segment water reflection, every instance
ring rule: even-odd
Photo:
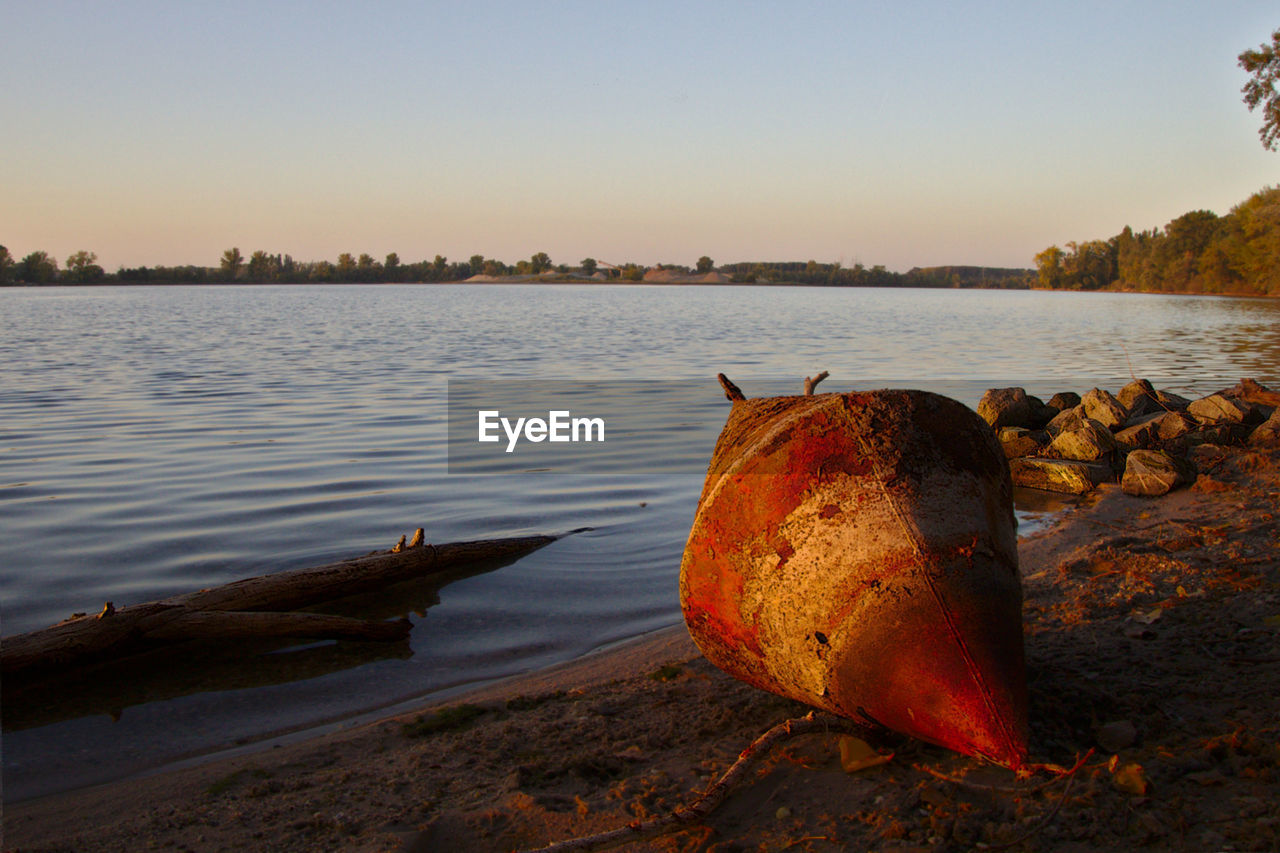
[[[410,658],[414,653],[408,637],[396,642],[327,641],[301,644],[296,640],[256,639],[189,641],[128,656],[122,660],[86,665],[64,673],[24,678],[6,677],[3,695],[3,731],[18,731],[88,716],[106,715],[117,721],[128,707],[200,693],[262,687],[301,681],[383,660]],[[376,621],[413,616],[426,619],[428,609],[440,603],[439,590],[456,581],[490,572],[515,563],[515,559],[482,561],[423,578],[412,579],[305,610]]]

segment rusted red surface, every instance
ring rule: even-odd
[[[881,391],[748,400],[735,403],[714,453],[681,568],[681,601],[689,631],[709,660],[736,677],[761,688],[1009,766],[1021,766],[1026,756],[1026,693],[1016,541],[1007,461],[986,424],[956,401],[919,391]]]

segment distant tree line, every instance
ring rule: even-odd
[[[1280,188],[1265,188],[1221,217],[1207,210],[1191,211],[1171,221],[1164,227],[1136,233],[1129,227],[1107,240],[1065,243],[1065,248],[1051,246],[1035,256],[1037,285],[1044,288],[1074,290],[1130,290],[1176,293],[1280,295]]]
[[[575,266],[554,263],[547,253],[539,252],[513,265],[477,254],[462,262],[452,262],[438,254],[432,259],[405,264],[394,251],[380,261],[367,254],[341,253],[335,261],[297,261],[291,255],[255,250],[246,258],[237,246],[226,250],[214,267],[196,265],[121,267],[115,274],[107,274],[96,262],[96,255],[83,250],[72,254],[60,270],[57,260],[44,251],[34,251],[15,263],[6,249],[0,245],[0,284],[36,285],[134,283],[173,284],[266,283],[400,283],[459,282],[478,275],[495,278],[518,276],[564,276],[567,280],[601,278],[640,282],[651,267],[634,263],[604,264],[589,256]],[[859,264],[809,262],[735,263],[718,268],[736,282],[851,287],[885,286],[1020,288],[1030,287],[1035,277],[1032,270],[961,266],[916,268],[906,273],[889,272],[884,266],[865,267]],[[703,275],[718,270],[711,257],[703,255],[691,266],[659,264],[656,269]]]
[[[735,281],[841,287],[915,287],[950,288],[1028,289],[1035,280],[1034,271],[1028,269],[964,266],[916,267],[905,273],[890,272],[882,264],[868,268],[859,262],[847,268],[840,263],[820,263],[810,259],[806,262],[740,263],[729,264],[719,268]]]

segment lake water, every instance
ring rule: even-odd
[[[39,628],[78,612],[147,601],[247,576],[328,562],[384,548],[421,526],[432,543],[587,528],[508,566],[436,587],[417,585],[366,605],[379,618],[407,613],[414,624],[409,649],[379,650],[360,644],[313,644],[231,662],[170,661],[171,679],[85,678],[4,719],[4,792],[12,800],[134,772],[197,753],[346,718],[463,685],[541,667],[679,621],[676,584],[681,554],[712,445],[729,407],[713,378],[724,371],[750,395],[799,391],[803,376],[830,370],[824,391],[890,386],[936,389],[974,405],[986,386],[1020,384],[1039,395],[1117,386],[1133,374],[1188,396],[1211,392],[1249,375],[1271,385],[1280,380],[1280,302],[1203,297],[933,290],[531,285],[409,285],[397,286],[0,288],[0,598],[5,636]],[[535,387],[555,379],[604,390],[655,432],[622,455],[595,449],[598,470],[541,471],[450,460],[446,408],[450,382]]]

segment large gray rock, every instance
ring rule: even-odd
[[[1095,388],[1084,394],[1081,402],[1086,416],[1101,423],[1109,430],[1117,430],[1123,427],[1128,417],[1128,413],[1125,408],[1113,395],[1103,389]]]
[[[1109,429],[1097,421],[1086,417],[1077,428],[1061,431],[1053,439],[1048,448],[1049,455],[1063,459],[1092,462],[1112,459],[1117,449],[1117,444]]]
[[[1135,450],[1128,455],[1125,469],[1121,482],[1121,488],[1127,494],[1139,496],[1159,496],[1195,481],[1197,473],[1194,465],[1186,459],[1155,450]]]
[[[1194,401],[1187,407],[1187,412],[1198,421],[1203,424],[1224,423],[1245,423],[1251,412],[1250,406],[1237,400],[1218,394],[1214,394]]]
[[[1114,476],[1111,466],[1106,464],[1067,460],[1034,458],[1020,458],[1008,460],[1013,485],[1055,492],[1080,495],[1088,493],[1101,484],[1113,480]]]
[[[1029,427],[1031,411],[1030,403],[1024,389],[1020,387],[1005,388],[989,389],[983,396],[978,405],[977,414],[994,429],[1005,427]]]

